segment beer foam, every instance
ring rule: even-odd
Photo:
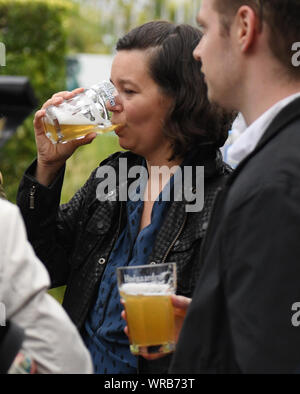
[[[69,114],[57,107],[58,108],[53,109],[53,111],[60,125],[92,125],[96,123],[91,121],[86,117],[80,113],[73,115],[74,114]]]
[[[172,288],[167,284],[157,283],[153,282],[155,283],[126,283],[121,285],[119,290],[121,291],[119,292],[125,293],[131,295],[160,295],[171,294],[173,293]]]

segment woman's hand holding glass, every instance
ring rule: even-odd
[[[80,140],[75,140],[71,141],[66,144],[53,144],[47,136],[46,136],[43,122],[43,118],[45,115],[45,109],[52,105],[58,106],[65,100],[72,98],[77,94],[83,92],[84,88],[78,88],[71,92],[65,91],[54,94],[51,98],[45,102],[40,110],[36,112],[34,120],[35,137],[37,148],[37,164],[36,177],[39,182],[47,186],[54,180],[57,173],[67,160],[79,146],[85,145],[91,143],[97,134],[92,132]]]

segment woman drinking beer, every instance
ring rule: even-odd
[[[227,138],[231,117],[208,103],[206,89],[199,63],[193,59],[193,50],[201,38],[200,30],[186,25],[177,25],[162,21],[154,21],[134,29],[118,41],[116,54],[111,69],[111,81],[115,87],[115,105],[111,107],[113,123],[123,125],[116,130],[120,145],[127,151],[115,153],[103,161],[69,203],[59,206],[66,161],[78,146],[90,143],[97,135],[92,133],[80,140],[53,145],[45,135],[42,120],[47,106],[60,104],[65,99],[70,98],[82,90],[57,93],[36,113],[34,122],[38,155],[37,159],[25,173],[19,189],[18,202],[26,222],[29,237],[37,253],[49,271],[53,287],[67,285],[63,305],[79,329],[92,356],[96,373],[136,373],[167,372],[170,356],[151,362],[130,354],[128,338],[124,333],[125,322],[120,317],[122,309],[118,292],[115,272],[117,267],[176,262],[178,279],[177,294],[191,297],[200,270],[199,255],[216,192],[230,170],[223,162],[219,149]],[[197,204],[189,197],[197,195],[203,193],[204,203]],[[174,182],[174,167],[183,176],[182,183]],[[199,180],[200,176],[196,169],[204,167],[204,188]],[[138,169],[144,169],[144,176],[134,179],[132,174]],[[176,192],[169,199],[163,198],[167,187]],[[167,180],[157,175],[157,168],[166,170]]]

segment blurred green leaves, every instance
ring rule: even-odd
[[[63,19],[73,6],[71,2],[67,1],[25,0],[0,0],[0,39],[6,46],[6,67],[1,69],[1,74],[12,75],[25,75],[29,77],[37,95],[40,101],[44,101],[52,93],[65,86],[65,81],[66,30],[63,27]]]
[[[50,97],[53,93],[65,89],[66,74],[65,59],[67,47],[67,34],[62,21],[72,10],[74,6],[70,1],[36,0],[0,0],[0,41],[6,45],[6,67],[0,67],[1,75],[22,75],[28,77],[34,89],[40,104]],[[24,123],[17,132],[0,151],[0,168],[4,177],[5,188],[9,200],[14,201],[18,185],[24,171],[36,154],[34,135],[32,126],[33,114]]]

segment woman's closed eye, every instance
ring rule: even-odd
[[[128,95],[132,95],[136,93],[137,92],[131,89],[124,89],[124,93]]]

